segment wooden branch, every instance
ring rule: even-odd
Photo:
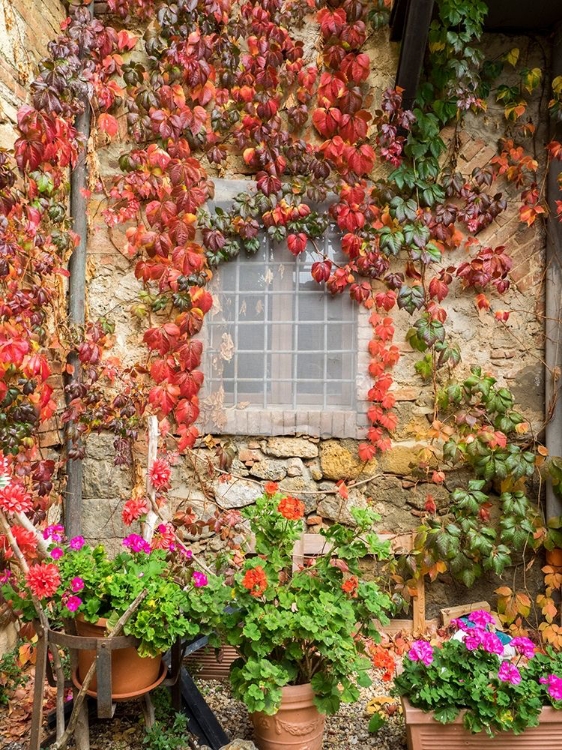
[[[62,750],[66,747],[76,728],[83,703],[86,697],[86,693],[96,671],[96,660],[94,660],[85,677],[81,687],[75,699],[71,716],[67,727],[62,735],[55,743],[51,745],[51,750]],[[109,641],[120,634],[124,626],[135,611],[147,595],[148,591],[144,589],[131,604],[109,632],[107,639]]]
[[[43,557],[47,557],[48,553],[48,541],[43,538],[43,536],[25,514],[20,512],[15,514],[16,519],[21,526],[34,534],[37,542],[37,546]]]
[[[155,461],[157,456],[159,431],[158,430],[158,418],[154,415],[148,416],[148,449],[147,472],[146,486],[148,499],[150,504],[150,508],[143,525],[143,538],[150,543],[153,537],[155,529],[159,516],[157,512],[156,499],[156,491],[152,484],[150,477],[150,473],[152,466]]]

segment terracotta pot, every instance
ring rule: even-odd
[[[255,729],[255,741],[259,750],[321,750],[322,746],[325,720],[325,716],[319,712],[313,702],[314,694],[310,683],[305,685],[287,686],[282,689],[282,700],[278,712],[272,716],[259,712],[250,715]]]
[[[546,551],[546,560],[547,564],[556,567],[562,567],[562,549],[554,548],[554,549]]]
[[[112,695],[115,700],[123,699],[147,692],[158,684],[163,671],[161,657],[140,657],[135,647],[112,650],[111,659]],[[89,623],[78,617],[75,622],[78,635],[87,637],[104,638],[108,620],[102,618],[95,623]],[[96,652],[92,650],[79,650],[78,655],[77,683],[81,684],[96,656]],[[97,682],[95,674],[89,686],[88,694],[96,694]]]
[[[407,699],[402,698],[407,736],[408,750],[432,750],[439,748],[450,750],[483,750],[487,748],[491,750],[558,750],[562,747],[562,711],[549,707],[543,707],[540,717],[540,725],[526,730],[517,736],[510,732],[502,732],[491,738],[483,732],[475,734],[469,732],[463,727],[461,715],[452,723],[444,725],[434,720],[433,715],[412,706]]]

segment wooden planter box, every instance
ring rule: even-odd
[[[472,734],[465,729],[460,715],[453,723],[443,725],[433,719],[433,715],[412,706],[406,699],[402,698],[408,745],[408,750],[481,750],[488,748],[492,750],[562,750],[562,710],[557,710],[551,707],[543,707],[541,714],[539,727],[529,728],[519,736],[509,732],[501,733],[492,738],[484,733]]]

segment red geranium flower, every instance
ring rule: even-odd
[[[26,576],[26,581],[31,591],[36,597],[40,599],[52,597],[61,583],[58,569],[56,565],[52,563],[42,563],[31,566]]]
[[[27,492],[22,484],[18,482],[12,482],[0,491],[0,507],[4,512],[11,513],[16,513],[20,512],[25,513],[31,511],[33,507],[33,502],[30,494]]]
[[[154,461],[150,470],[150,480],[155,489],[168,489],[171,477],[171,468],[167,461],[163,459],[158,459]]]
[[[242,585],[249,591],[252,596],[259,597],[264,593],[267,587],[267,578],[265,572],[261,566],[257,566],[254,568],[247,570],[242,581]]]
[[[296,498],[292,497],[285,497],[280,502],[277,509],[280,514],[287,519],[292,520],[299,520],[303,518],[305,509],[304,503]]]
[[[141,517],[149,512],[150,508],[147,499],[143,497],[144,498],[132,498],[125,503],[122,512],[123,523],[128,526]]]
[[[264,486],[265,493],[269,496],[272,496],[278,492],[278,484],[275,482],[271,481],[267,481]]]
[[[36,557],[37,549],[37,539],[34,533],[20,526],[15,525],[10,528],[20,549],[26,558]],[[13,552],[6,536],[0,536],[0,550],[6,559],[13,557]]]
[[[341,587],[343,592],[350,594],[354,599],[357,595],[357,591],[359,582],[357,576],[352,576],[343,582]]]

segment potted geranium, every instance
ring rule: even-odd
[[[141,593],[146,592],[143,599],[124,625],[123,634],[134,636],[138,641],[138,647],[114,651],[112,655],[112,685],[115,696],[139,692],[154,685],[162,674],[161,655],[169,649],[178,637],[193,636],[199,632],[199,625],[190,614],[192,600],[207,583],[207,576],[191,567],[191,552],[175,542],[169,528],[162,524],[150,544],[137,534],[131,534],[123,540],[123,551],[111,558],[103,545],[89,546],[81,536],[64,541],[64,529],[60,526],[50,526],[42,533],[48,544],[46,559],[30,565],[26,573],[16,571],[2,586],[2,593],[24,620],[34,620],[37,616],[31,594],[39,600],[53,628],[68,628],[70,620],[79,635],[101,638],[117,621]],[[78,684],[84,678],[95,656],[95,651],[78,651],[78,673],[75,677]],[[95,677],[90,688],[95,691]]]
[[[403,671],[395,680],[394,693],[402,696],[409,750],[420,750],[427,747],[468,748],[516,748],[520,750],[551,749],[562,747],[562,713],[555,710],[562,707],[562,655],[551,650],[541,651],[527,637],[514,638],[506,645],[494,630],[494,619],[488,612],[477,611],[470,614],[467,619],[454,621],[453,626],[459,628],[460,635],[435,648],[426,641],[415,641],[404,660]]]
[[[309,750],[321,749],[325,714],[336,713],[342,701],[351,702],[358,698],[360,686],[368,686],[371,663],[366,654],[365,638],[379,640],[378,623],[386,624],[391,602],[374,581],[360,581],[358,560],[371,554],[379,558],[388,555],[388,544],[382,542],[372,530],[377,517],[370,509],[353,509],[355,529],[336,524],[322,532],[326,542],[326,552],[293,571],[293,547],[303,532],[304,504],[298,499],[283,496],[269,483],[268,491],[242,513],[248,521],[253,542],[251,555],[241,555],[239,549],[229,556],[222,567],[224,579],[218,576],[208,584],[215,594],[214,605],[221,608],[216,619],[216,629],[221,641],[234,647],[240,656],[231,667],[230,678],[234,695],[245,703],[252,716],[258,746],[264,750],[294,745],[296,736]]]

